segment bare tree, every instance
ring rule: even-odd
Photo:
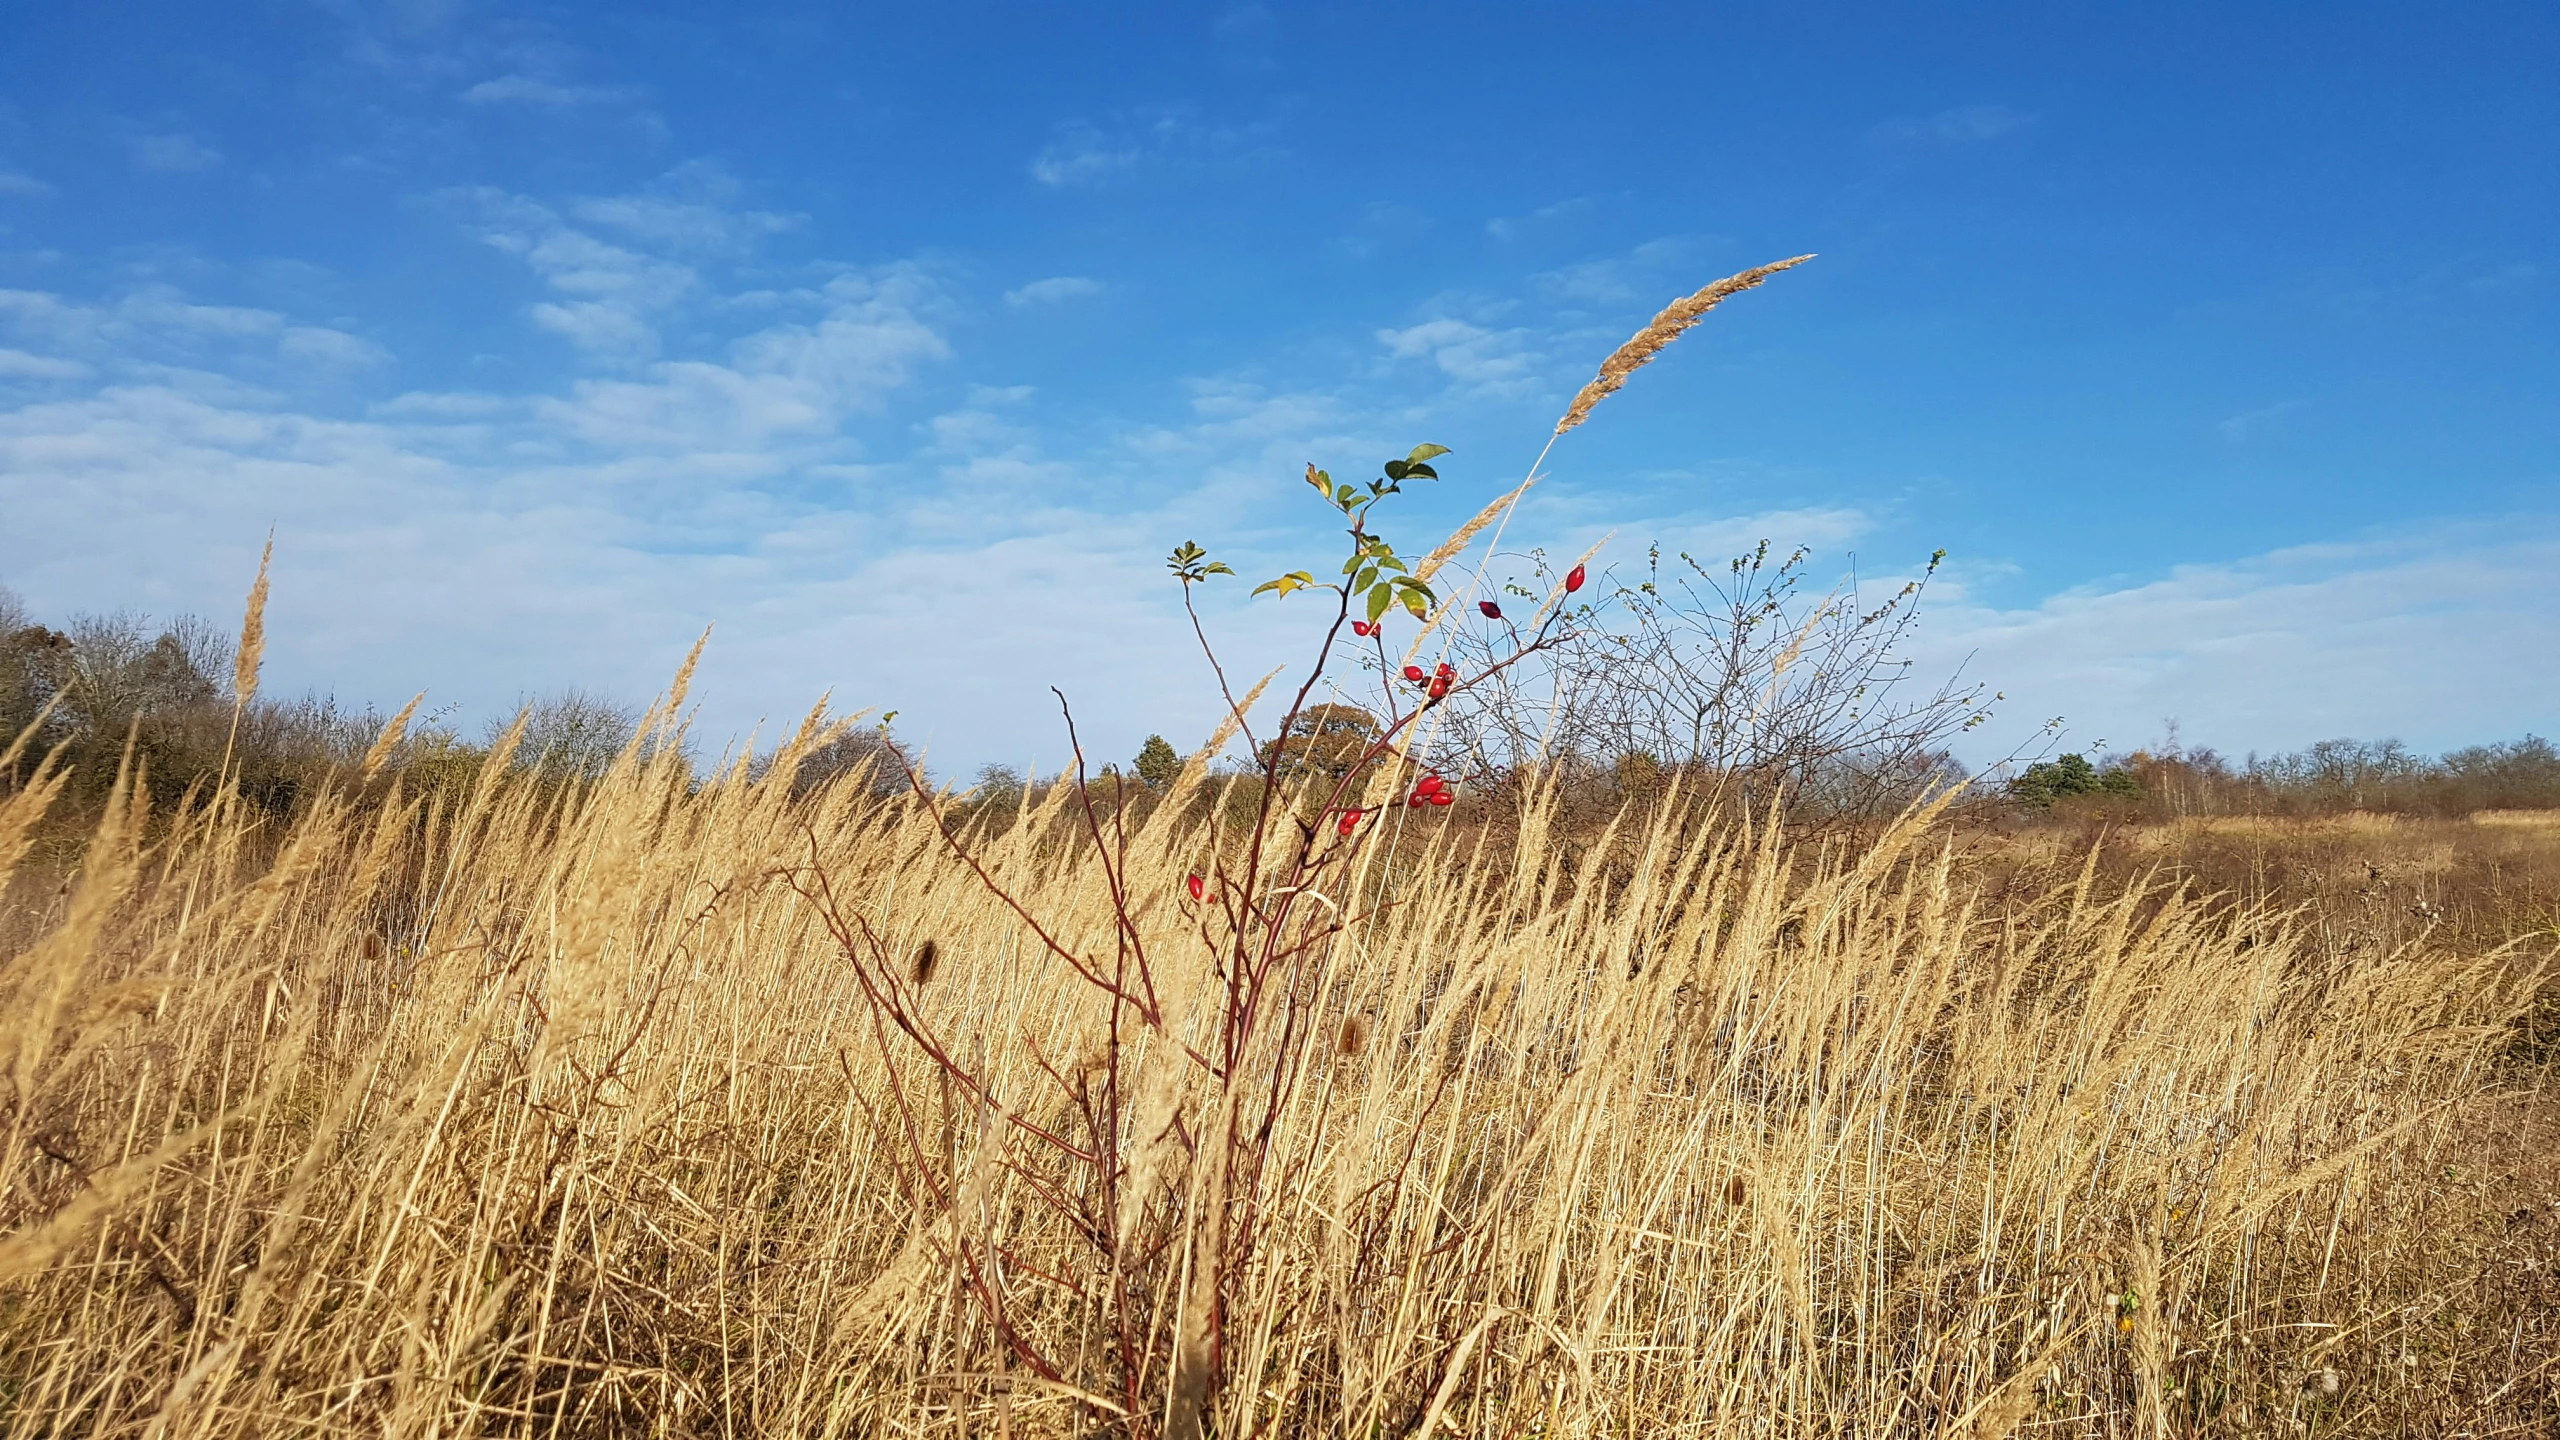
[[[525,704],[522,713],[526,728],[517,753],[541,767],[570,777],[588,779],[599,776],[635,737],[640,716],[634,706],[573,687],[546,695]],[[513,718],[492,721],[487,728],[492,742],[515,722]]]
[[[1794,811],[1853,817],[1891,810],[1966,773],[1946,751],[1952,738],[1985,722],[2000,695],[1959,675],[1934,680],[1918,676],[1907,654],[1922,595],[1944,552],[1932,557],[1926,573],[1871,605],[1852,582],[1817,596],[1804,588],[1808,551],[1800,547],[1779,559],[1767,541],[1718,567],[1653,548],[1640,575],[1584,607],[1543,666],[1511,670],[1449,712],[1448,736],[1471,769],[1498,775],[1533,766],[1561,765],[1616,775],[1623,789],[1649,786],[1676,769],[1758,808],[1776,800]],[[1544,557],[1532,555],[1538,585],[1506,587],[1524,600],[1550,594]],[[1460,649],[1500,645],[1497,632],[1462,633]]]

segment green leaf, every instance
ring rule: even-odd
[[[1426,443],[1415,447],[1406,458],[1410,463],[1418,464],[1451,452],[1449,447]]]
[[[1408,568],[1398,559],[1389,553],[1378,558],[1379,568],[1401,574]]]
[[[1337,487],[1333,494],[1334,503],[1346,509],[1352,504],[1357,497],[1357,492],[1350,485],[1342,485]]]
[[[1168,568],[1187,585],[1198,582],[1211,575],[1233,575],[1233,571],[1224,563],[1207,561],[1207,552],[1193,542],[1186,541],[1168,556]]]
[[[1393,588],[1386,584],[1378,584],[1369,590],[1366,607],[1368,621],[1374,625],[1393,601]]]
[[[1417,588],[1408,588],[1400,591],[1400,597],[1406,609],[1419,621],[1427,618],[1428,602],[1424,594]]]
[[[1405,478],[1419,478],[1435,480],[1439,478],[1435,469],[1425,464],[1414,463],[1406,466]]]
[[[1331,494],[1332,483],[1328,472],[1319,470],[1311,463],[1307,466],[1306,481],[1321,493]]]
[[[1392,481],[1400,481],[1412,472],[1412,466],[1407,462],[1400,460],[1390,460],[1385,462],[1382,468],[1387,478]]]
[[[1362,571],[1352,583],[1352,588],[1356,591],[1366,590],[1376,583],[1378,576],[1377,568],[1373,566]]]
[[[1436,596],[1429,585],[1420,581],[1398,576],[1392,583],[1410,592],[1418,592],[1426,602],[1436,601]]]

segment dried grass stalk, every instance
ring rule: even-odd
[[[1619,389],[1633,372],[1643,367],[1726,297],[1759,285],[1773,275],[1815,258],[1809,253],[1751,269],[1713,283],[1668,305],[1644,328],[1607,358],[1596,377],[1582,388],[1552,432],[1559,436],[1581,424],[1598,402]]]
[[[1446,563],[1464,550],[1474,537],[1495,521],[1537,481],[1534,476],[1488,504],[1423,559],[1414,570],[1414,579],[1427,584]]]
[[[235,659],[234,687],[237,706],[246,707],[253,699],[257,688],[264,645],[263,613],[269,590],[269,570],[273,547],[272,531],[265,544],[256,578],[248,596],[239,646]]]
[[[408,725],[424,698],[423,690],[403,707],[385,726],[361,762],[360,773],[363,780],[369,781],[377,775],[399,747]]]

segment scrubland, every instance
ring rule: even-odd
[[[255,701],[265,572],[238,645],[119,620],[1,630],[0,836],[0,1429],[8,1436],[1284,1437],[2549,1435],[2560,1422],[2560,1115],[2552,1103],[2560,815],[2454,812],[2469,796],[2560,783],[2560,756],[2538,740],[2419,763],[2394,746],[2235,773],[2203,752],[2053,765],[2017,804],[1958,789],[1944,743],[1990,719],[1982,686],[1896,691],[1923,577],[1880,606],[1845,590],[1797,603],[1803,553],[1664,559],[1595,602],[1586,565],[1432,589],[1438,569],[1505,520],[1536,472],[1427,555],[1394,550],[1371,511],[1448,451],[1422,445],[1364,485],[1305,478],[1352,539],[1338,579],[1293,571],[1256,592],[1316,592],[1323,637],[1266,742],[1228,700],[1254,760],[1227,770],[1153,740],[1136,773],[937,791],[883,731],[812,719],[778,752],[696,770],[675,693],[639,721],[578,697],[467,746],[435,724]],[[1802,257],[1679,298],[1608,359],[1554,428],[1559,438],[1715,305]],[[2432,819],[2256,812],[2309,788],[2419,796]],[[1233,572],[1187,541],[1168,560],[1184,592]]]
[[[634,747],[592,783],[548,784],[497,754],[471,784],[411,797],[358,769],[284,822],[218,791],[157,812],[129,776],[71,870],[21,867],[5,914],[7,1127],[0,1179],[0,1410],[12,1435],[1063,1435],[1164,1433],[1190,1383],[1198,1433],[1294,1435],[2542,1434],[2560,1419],[2560,1187],[2542,1078],[2560,817],[1981,826],[1924,807],[1874,832],[1809,841],[1672,790],[1570,831],[1536,787],[1444,810],[1395,807],[1279,925],[1254,1034],[1232,1040],[1231,913],[1287,897],[1186,892],[1252,843],[1195,767],[1170,793],[1086,806],[1062,784],[1002,828],[849,776],[813,793],[790,776],[813,731],[772,763],[696,780],[671,750]],[[8,798],[0,857],[17,861],[58,776]],[[1061,959],[1124,977],[1116,999]]]

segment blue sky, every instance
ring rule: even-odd
[[[1062,756],[1048,684],[1070,691],[1096,751],[1125,754],[1151,729],[1191,744],[1217,713],[1159,557],[1190,538],[1254,571],[1316,561],[1331,543],[1293,475],[1309,460],[1349,473],[1427,439],[1455,450],[1401,532],[1424,544],[1520,476],[1573,388],[1665,298],[1750,264],[1811,250],[1821,258],[1720,310],[1559,447],[1505,547],[1812,545],[1823,572],[1886,585],[1946,547],[1922,655],[2009,691],[1992,749],[2060,714],[2078,742],[2184,736],[2235,752],[2386,733],[2431,748],[2560,727],[2560,306],[2560,12],[2544,4],[2407,7],[647,6],[276,4],[16,7],[0,57],[0,579],[38,608],[234,612],[269,525],[278,533],[270,683],[395,706],[420,686],[469,723],[561,684],[646,696],[711,622],[703,727],[716,740],[813,702],[895,707],[944,769]],[[1293,615],[1231,587],[1209,605],[1241,664],[1283,657]]]

